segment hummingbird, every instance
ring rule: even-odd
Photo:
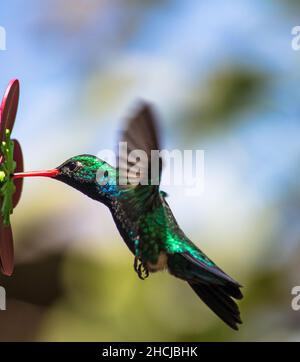
[[[140,279],[145,279],[151,273],[165,270],[175,277],[185,281],[209,308],[232,329],[238,330],[238,325],[242,323],[238,306],[235,300],[242,300],[241,285],[222,270],[209,258],[187,237],[178,224],[166,200],[167,194],[160,190],[159,180],[161,176],[163,161],[159,158],[158,176],[151,174],[152,163],[151,158],[151,151],[160,149],[160,145],[157,128],[156,115],[151,105],[145,102],[140,102],[133,115],[127,120],[126,125],[119,137],[120,142],[126,143],[127,148],[125,154],[118,154],[118,163],[115,167],[93,155],[85,154],[72,157],[56,168],[50,170],[15,173],[13,179],[36,176],[50,177],[71,186],[87,196],[107,206],[110,211],[121,236],[134,257],[134,268]],[[141,174],[145,174],[149,182],[118,182],[121,174],[133,167],[133,162],[130,158],[130,153],[135,150],[142,150],[147,157],[143,158],[137,174],[141,181]],[[154,177],[157,182],[153,182]]]

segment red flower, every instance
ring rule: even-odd
[[[9,130],[11,135],[17,112],[19,96],[19,80],[12,80],[9,84],[4,94],[0,108],[0,142],[4,141],[6,136],[6,130]],[[14,265],[14,255],[13,238],[11,226],[4,224],[2,216],[0,212],[0,268],[3,274],[9,276],[13,273]],[[16,163],[16,172],[23,172],[23,157],[20,143],[16,140],[12,140],[14,144],[13,158]],[[16,189],[13,195],[13,209],[19,201],[21,195],[23,180],[22,178],[13,181]],[[5,161],[5,156],[0,152],[0,165]],[[3,199],[0,199],[0,205],[2,208]]]

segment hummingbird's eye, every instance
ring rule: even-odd
[[[68,168],[70,171],[75,171],[80,168],[81,164],[78,162],[73,161],[69,163]]]

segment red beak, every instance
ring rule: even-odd
[[[18,179],[28,177],[35,177],[39,176],[48,177],[54,177],[58,175],[59,174],[59,170],[57,169],[52,169],[48,170],[38,171],[33,171],[16,173],[13,175],[13,179]]]

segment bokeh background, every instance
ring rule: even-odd
[[[160,116],[164,148],[205,149],[205,192],[198,197],[187,197],[181,187],[166,187],[170,204],[181,226],[192,239],[227,272],[243,284],[245,297],[240,306],[244,323],[239,332],[232,331],[201,303],[188,286],[165,273],[155,274],[142,283],[133,270],[133,258],[122,241],[106,208],[61,183],[45,179],[26,179],[22,199],[12,218],[16,247],[16,271],[11,278],[0,277],[0,285],[7,287],[8,310],[0,313],[0,340],[43,341],[163,341],[300,340],[300,313],[291,309],[291,289],[300,283],[300,140],[300,53],[291,48],[291,29],[300,23],[300,5],[298,1],[268,1],[128,0],[29,0],[25,2],[13,0],[1,4],[0,23],[7,31],[7,51],[0,51],[0,88],[3,92],[10,78],[20,78],[21,98],[14,134],[23,144],[26,170],[54,167],[73,155],[84,153],[96,154],[102,149],[114,147],[118,129],[138,99],[145,99],[154,103]]]

